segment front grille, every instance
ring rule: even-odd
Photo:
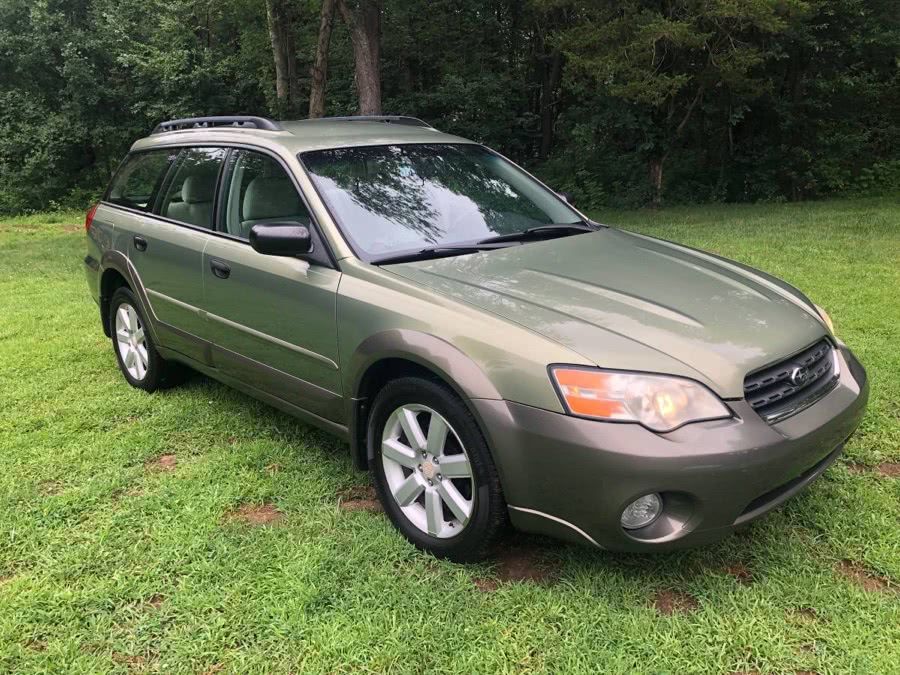
[[[784,360],[747,375],[744,381],[745,398],[754,410],[769,422],[774,422],[800,411],[823,396],[837,383],[837,371],[833,345],[826,339],[819,342]]]

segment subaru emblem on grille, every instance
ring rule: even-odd
[[[807,368],[803,367],[795,367],[790,374],[789,379],[792,384],[796,386],[800,386],[806,382],[809,376],[809,372]]]

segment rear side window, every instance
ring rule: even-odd
[[[133,154],[128,157],[113,179],[106,195],[105,200],[114,204],[149,212],[152,207],[152,200],[170,164],[177,154],[169,150],[159,150]]]
[[[160,210],[160,215],[188,224],[212,230],[213,206],[219,172],[227,151],[223,148],[191,148],[185,150],[179,160],[174,175],[165,191]]]

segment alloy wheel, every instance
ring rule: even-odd
[[[115,322],[116,344],[122,362],[125,369],[134,380],[143,380],[146,375],[148,366],[148,354],[144,328],[136,311],[129,303],[121,303],[117,309]]]
[[[381,458],[388,489],[408,520],[421,531],[438,538],[447,538],[459,535],[469,522],[474,509],[475,483],[469,456],[455,431],[438,412],[424,405],[406,404],[394,410],[385,423],[381,444]]]

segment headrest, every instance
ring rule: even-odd
[[[260,176],[252,180],[247,187],[243,202],[242,213],[243,221],[273,219],[288,216],[297,216],[305,213],[305,209],[301,204],[299,197],[292,183],[288,178],[283,176],[271,177]]]
[[[216,174],[196,174],[187,177],[183,183],[181,191],[182,201],[188,203],[211,202],[214,196],[216,180]]]

